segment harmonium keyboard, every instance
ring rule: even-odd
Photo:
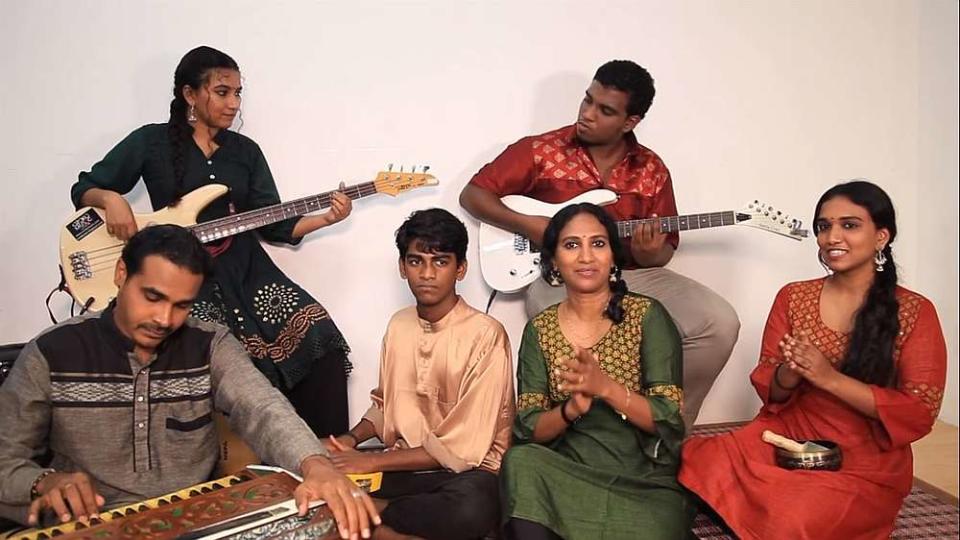
[[[1,537],[11,540],[39,540],[56,538],[60,540],[123,540],[129,539],[176,540],[214,539],[225,538],[241,540],[264,539],[290,540],[311,538],[320,539],[340,538],[331,511],[321,503],[314,503],[305,517],[299,517],[293,494],[300,481],[285,472],[269,472],[247,469],[236,474],[194,486],[156,498],[102,512],[89,522],[74,521],[45,528],[16,531]],[[379,488],[380,472],[369,475],[348,475],[365,491],[374,491]]]

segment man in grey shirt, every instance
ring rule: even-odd
[[[119,288],[116,300],[104,312],[74,318],[49,329],[27,344],[0,390],[0,514],[35,526],[44,511],[52,511],[59,521],[92,517],[103,507],[115,506],[154,497],[209,480],[217,461],[218,440],[211,413],[222,410],[229,418],[231,426],[265,461],[302,474],[304,479],[294,494],[302,516],[311,500],[324,499],[336,517],[342,538],[369,537],[371,524],[381,521],[370,499],[329,463],[325,448],[284,398],[253,366],[241,344],[222,326],[189,318],[190,307],[211,267],[211,259],[193,233],[174,225],[146,227],[129,241],[115,270],[115,282]]]

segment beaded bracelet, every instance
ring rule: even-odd
[[[54,469],[46,469],[38,475],[31,485],[30,490],[30,496],[31,500],[39,498],[42,494],[38,492],[38,487],[40,483],[44,478],[53,473],[56,472]]]

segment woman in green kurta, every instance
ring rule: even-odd
[[[107,231],[124,241],[137,231],[129,204],[121,195],[130,192],[142,177],[154,210],[169,206],[190,191],[212,183],[228,185],[230,192],[207,206],[198,217],[200,222],[280,203],[277,188],[263,153],[254,141],[229,129],[239,111],[241,82],[238,64],[226,54],[209,47],[197,47],[186,54],[176,69],[169,121],[164,124],[148,124],[133,131],[87,172],[82,172],[70,191],[75,206],[93,206],[105,209]],[[342,220],[350,213],[350,199],[339,193],[333,197],[331,211],[322,214],[288,219],[208,245],[215,257],[215,275],[206,281],[192,309],[192,316],[229,326],[247,349],[258,368],[285,393],[298,412],[319,437],[341,433],[348,428],[346,382],[348,345],[325,309],[303,289],[283,274],[264,251],[257,235],[271,242],[297,244],[306,233]]]
[[[526,325],[520,348],[518,374],[518,412],[514,426],[514,445],[506,455],[500,474],[506,537],[527,540],[539,538],[589,539],[646,538],[674,539],[688,537],[694,509],[676,479],[684,427],[680,412],[682,401],[682,356],[679,334],[666,311],[655,299],[627,292],[616,264],[621,258],[616,226],[603,210],[591,203],[567,206],[552,219],[545,232],[542,259],[544,279],[565,285],[568,299],[543,311]]]

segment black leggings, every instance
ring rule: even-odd
[[[330,435],[336,436],[344,433],[349,429],[347,389],[345,367],[345,353],[339,349],[335,349],[316,360],[306,377],[285,393],[297,413],[308,425],[319,439]]]

